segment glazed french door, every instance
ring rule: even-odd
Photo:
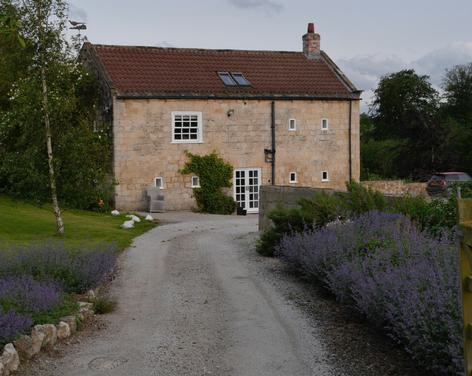
[[[236,169],[234,173],[234,199],[239,205],[249,213],[257,213],[259,210],[259,190],[261,182],[261,169],[247,168],[242,169]]]

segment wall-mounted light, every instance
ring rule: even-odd
[[[267,163],[271,163],[273,160],[274,154],[273,150],[269,149],[264,149],[265,158],[265,162]]]

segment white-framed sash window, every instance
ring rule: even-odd
[[[172,112],[172,143],[199,143],[203,142],[203,134],[202,117],[202,113],[200,112],[182,111],[184,112]]]

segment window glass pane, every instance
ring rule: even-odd
[[[174,140],[187,141],[193,140],[198,142],[199,138],[199,115],[186,115],[182,114],[180,115],[174,115],[174,125],[173,123],[174,131]]]
[[[243,86],[248,86],[252,85],[250,83],[245,77],[242,73],[231,73],[232,76],[235,81],[236,81],[238,85]]]
[[[219,72],[218,74],[220,78],[226,86],[237,86],[237,84],[236,82],[231,76],[228,72]]]

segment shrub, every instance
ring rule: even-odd
[[[199,210],[203,212],[209,213],[220,214],[230,214],[234,212],[236,208],[236,204],[232,197],[227,196],[219,191],[211,191],[199,188],[194,188],[194,194],[197,204]]]
[[[30,316],[18,313],[13,310],[5,311],[0,307],[0,345],[5,344],[13,340],[20,334],[26,331],[32,326],[33,322]]]
[[[345,206],[340,196],[334,193],[332,194],[322,191],[316,193],[312,199],[302,199],[299,201],[299,205],[306,218],[312,219],[317,227],[321,227],[340,218],[347,216]]]
[[[93,301],[94,309],[95,313],[100,314],[105,314],[113,312],[116,309],[117,303],[116,301],[108,297],[104,296],[97,296]]]
[[[256,246],[257,252],[264,256],[272,256],[275,248],[285,234],[289,234],[293,232],[300,232],[308,228],[312,228],[314,224],[313,211],[305,210],[298,208],[291,208],[287,209],[279,207],[269,213],[269,217],[272,221],[273,227],[263,233]]]
[[[385,329],[394,340],[403,345],[413,358],[437,375],[446,375],[460,374],[462,363],[462,338],[457,251],[453,237],[434,238],[421,231],[406,217],[400,214],[379,213],[374,211],[363,215],[353,221],[305,231],[301,233],[286,234],[281,241],[276,253],[283,261],[303,271],[308,275],[323,282],[339,301],[352,305],[355,309],[377,325]]]
[[[41,244],[35,245],[0,253],[0,277],[15,275],[29,275],[38,280],[55,281],[60,284],[66,292],[73,292],[80,293],[96,286],[107,278],[107,277],[113,270],[116,260],[117,255],[113,247],[109,246],[98,246],[95,248],[79,248],[75,250],[70,250],[66,249],[63,243],[55,242]]]
[[[186,152],[189,159],[180,171],[183,175],[193,173],[199,177],[201,188],[194,188],[194,196],[197,202],[198,209],[203,212],[217,214],[232,214],[236,208],[236,204],[233,199],[222,192],[222,188],[230,188],[232,185],[233,167],[225,161],[214,152],[208,155],[201,156]]]
[[[351,216],[356,216],[369,211],[376,210],[382,211],[386,209],[388,203],[384,195],[377,191],[365,187],[361,184],[356,182],[346,183],[346,186],[349,194],[344,196],[344,204],[346,208],[350,213]]]

